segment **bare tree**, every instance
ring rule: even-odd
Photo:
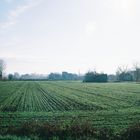
[[[6,67],[6,65],[4,61],[5,60],[0,59],[0,79],[2,79],[3,73]]]
[[[126,73],[128,70],[128,66],[122,65],[123,66],[118,66],[117,72],[122,73],[122,72]]]
[[[128,72],[128,66],[122,65],[123,66],[118,66],[116,73],[116,76],[117,80],[120,80],[119,75],[120,77],[120,74],[124,73],[124,74]]]
[[[134,74],[136,82],[140,81],[140,63],[136,62],[133,64],[133,65],[135,72]]]

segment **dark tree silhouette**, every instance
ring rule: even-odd
[[[3,61],[5,60],[0,59],[0,79],[2,79],[4,70],[5,70],[6,66],[5,62]]]
[[[90,71],[86,73],[84,78],[83,82],[107,82],[108,78],[107,79],[107,74],[105,74],[101,73],[101,74],[94,72],[91,71],[90,73]]]

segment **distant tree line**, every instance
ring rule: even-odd
[[[133,82],[131,81],[140,82],[140,68],[138,67],[132,70],[128,70],[127,68],[122,67],[118,67],[116,74],[107,75],[107,74],[102,73],[98,73],[95,71],[89,71],[84,75],[79,75],[72,73],[65,72],[59,73],[50,73],[49,75],[39,74],[24,74],[20,75],[20,74],[16,72],[13,74],[9,74],[8,77],[9,80],[48,80],[52,81],[65,80],[82,80],[84,82],[124,82],[126,81]],[[1,80],[2,78],[2,73],[1,75]]]
[[[16,72],[13,74],[9,74],[8,77],[9,80],[49,80],[53,81],[60,80],[82,80],[83,78],[83,76],[79,76],[79,75],[73,73],[63,72],[61,73],[63,74],[57,73],[50,73],[49,75],[41,74],[33,74],[35,73],[31,74],[24,74],[20,75],[20,74]]]
[[[9,80],[46,80],[47,79],[47,75],[41,74],[34,74],[36,73],[28,74],[23,74],[21,75],[17,72],[13,73],[15,74],[9,74],[8,77]]]
[[[82,80],[84,82],[108,82],[106,81],[113,82],[117,82],[130,81],[140,82],[140,64],[138,63],[133,64],[133,68],[129,69],[128,70],[127,66],[119,66],[116,72],[116,74],[112,74],[108,75],[103,73],[98,73],[95,71],[89,71],[84,75],[80,75],[73,73],[71,73],[64,71],[61,73],[51,73],[48,75],[32,73],[34,74],[23,74],[21,75],[17,72],[16,72],[13,74],[8,74],[7,78],[5,75],[6,64],[4,60],[0,59],[0,80],[8,79],[9,80],[50,80],[54,81],[59,80]]]
[[[130,70],[126,67],[128,66],[120,66],[122,67],[119,66],[117,71],[116,74],[116,80],[119,81],[133,81],[140,82],[140,66],[137,64],[135,64],[132,70],[131,68]]]
[[[127,66],[119,66],[116,72],[116,74],[113,74],[109,75],[101,73],[97,73],[96,71],[90,71],[85,74],[83,82],[108,82],[106,81],[111,82],[124,82],[126,81],[133,82],[131,81],[136,82],[140,82],[140,64],[136,63],[134,65],[133,63],[133,68],[129,69],[128,70]]]

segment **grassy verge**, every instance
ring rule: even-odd
[[[74,123],[67,125],[63,125],[60,123],[45,123],[33,121],[27,121],[29,122],[22,123],[21,126],[17,127],[15,127],[9,126],[4,129],[0,129],[0,132],[2,136],[0,136],[0,139],[18,140],[21,139],[30,139],[53,140],[78,140],[82,140],[86,139],[91,140],[95,139],[98,140],[139,140],[140,138],[140,123],[135,124],[128,127],[122,130],[118,133],[116,133],[113,129],[104,127],[105,128],[94,128],[91,124],[87,122],[83,123]],[[10,136],[5,136],[8,134]]]

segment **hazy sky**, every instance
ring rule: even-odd
[[[130,65],[136,61],[140,61],[140,0],[0,0],[0,58],[6,59],[7,67],[7,73],[17,72],[24,73],[49,73],[50,71],[59,72],[66,70],[70,72],[83,73],[89,70],[95,69],[100,72],[115,73],[117,66],[123,64]]]

